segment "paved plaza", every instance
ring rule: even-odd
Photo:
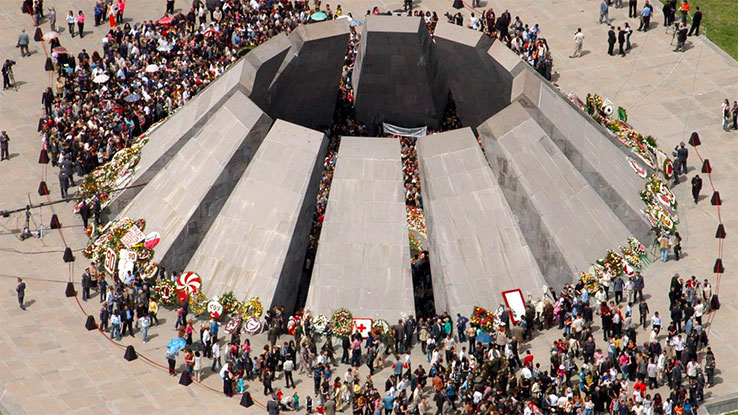
[[[87,263],[81,252],[87,241],[78,216],[72,214],[72,203],[63,203],[35,210],[31,220],[46,225],[55,212],[64,228],[46,234],[43,239],[18,240],[24,218],[22,213],[0,218],[0,306],[3,312],[0,339],[0,412],[4,414],[130,414],[199,412],[222,413],[264,413],[258,405],[248,409],[238,406],[238,400],[223,397],[219,376],[205,369],[204,385],[181,386],[162,368],[142,358],[131,362],[123,360],[123,349],[97,332],[84,329],[85,314],[99,315],[98,298],[80,303],[63,295],[70,269],[62,260],[64,245],[71,246],[77,259],[70,270],[77,282]],[[720,125],[720,105],[725,98],[738,100],[738,63],[703,38],[690,37],[686,53],[673,53],[672,34],[665,32],[659,10],[648,33],[634,32],[631,41],[634,47],[626,57],[606,55],[607,26],[597,24],[598,2],[591,0],[494,1],[482,2],[483,8],[493,7],[498,14],[506,8],[529,24],[539,24],[554,56],[554,81],[563,91],[574,93],[583,99],[588,92],[596,92],[628,110],[629,121],[640,133],[656,136],[662,149],[671,149],[697,130],[703,143],[698,151],[713,164],[713,182],[723,198],[722,216],[728,235],[723,247],[726,274],[719,283],[722,306],[709,329],[718,367],[717,385],[708,390],[707,398],[738,392],[738,374],[731,363],[738,360],[738,348],[732,337],[738,327],[735,293],[738,283],[731,277],[738,262],[734,233],[738,228],[736,195],[738,191],[737,132],[724,132]],[[0,210],[14,209],[48,200],[35,192],[42,177],[42,165],[37,163],[41,143],[36,130],[42,110],[41,93],[49,83],[49,73],[44,71],[45,56],[40,43],[31,41],[31,56],[23,59],[14,44],[22,27],[32,35],[34,29],[29,15],[21,14],[19,1],[0,0],[0,58],[17,60],[14,70],[19,89],[0,92],[0,130],[8,130],[11,160],[0,162]],[[717,287],[712,270],[717,252],[717,209],[709,204],[710,188],[706,179],[701,202],[695,206],[691,201],[688,181],[673,189],[679,200],[684,257],[681,261],[656,262],[645,270],[647,298],[651,309],[667,314],[669,278],[676,272],[685,277],[707,278]],[[150,328],[148,343],[142,345],[141,338],[124,337],[122,344],[133,344],[137,351],[158,364],[165,365],[164,346],[174,335],[174,314],[162,309],[159,314],[162,325]],[[85,37],[70,39],[65,29],[61,33],[61,43],[71,52],[98,50],[107,26],[93,27],[90,17]],[[164,13],[165,1],[128,0],[126,22],[158,19]],[[382,10],[401,10],[402,1],[351,0],[340,4],[357,18],[376,5]],[[46,6],[55,6],[60,27],[68,9],[83,10],[91,17],[94,0],[60,1],[46,0]],[[535,338],[529,346],[540,361],[545,361],[549,343],[562,333],[554,328]],[[26,311],[19,310],[14,292],[16,276],[27,279]],[[450,1],[422,0],[414,7],[443,13],[453,11]],[[573,35],[579,26],[585,34],[583,57],[568,59],[573,49]],[[47,179],[52,199],[59,196],[58,172],[48,164]],[[303,375],[298,377],[297,390],[303,398],[312,392],[312,381]],[[629,21],[626,8],[609,10],[614,26]],[[690,147],[689,178],[701,168],[697,156]],[[249,388],[258,402],[265,402],[260,383],[252,382]],[[260,350],[267,338],[263,335],[252,338],[253,350]],[[375,378],[375,384],[382,384],[391,371],[385,368]],[[189,8],[190,1],[178,0],[174,9]],[[425,362],[416,349],[413,362]],[[466,21],[473,10],[465,9]],[[335,373],[344,374],[344,364]],[[284,386],[282,378],[274,386]]]

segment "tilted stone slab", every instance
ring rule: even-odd
[[[373,15],[367,17],[364,25],[360,49],[357,54],[352,80],[355,92],[355,106],[357,119],[367,124],[371,131],[383,121],[404,127],[415,127],[428,126],[437,129],[442,119],[448,99],[448,89],[437,51],[421,17],[405,17]]]
[[[474,128],[509,104],[513,77],[525,63],[501,42],[493,42],[492,38],[481,32],[445,22],[438,22],[434,34],[435,42],[448,83],[456,104],[457,112],[462,124]]]
[[[546,133],[519,103],[515,102],[479,127],[489,163],[504,191],[507,200],[519,221],[519,225],[542,272],[550,284],[557,287],[578,279],[578,273],[585,270],[598,259],[603,258],[609,249],[615,249],[624,244],[630,233],[618,217],[566,157]]]
[[[238,91],[222,107],[211,116],[201,130],[187,142],[122,211],[119,217],[143,218],[147,219],[147,231],[157,231],[163,236],[155,251],[154,259],[168,269],[183,270],[252,158],[271,125],[271,119],[243,94]]]
[[[392,321],[414,312],[414,305],[408,231],[405,206],[400,143],[397,139],[377,138],[342,137],[335,170],[305,307],[315,314],[331,315],[339,306],[349,308],[355,317],[382,318]]]
[[[268,111],[271,104],[271,98],[268,93],[268,91],[274,80],[292,45],[288,37],[285,33],[279,33],[250,52],[243,58],[244,68],[241,72],[240,82],[248,93],[250,99],[260,107],[263,111]]]
[[[268,90],[269,114],[274,119],[282,119],[312,128],[324,127],[331,124],[336,102],[349,36],[348,23],[342,19],[298,26],[288,37],[291,47],[283,61]]]
[[[203,281],[204,292],[211,297],[231,290],[241,301],[258,296],[267,307],[272,304],[285,305],[289,312],[295,303],[306,251],[316,200],[315,196],[321,175],[327,144],[325,134],[278,119],[272,127],[189,263],[186,269],[198,273]]]
[[[170,117],[146,133],[149,141],[141,151],[140,160],[134,171],[132,179],[125,190],[112,194],[113,200],[106,210],[110,217],[114,217],[130,203],[143,188],[177,153],[182,147],[206,125],[208,121],[237,91],[241,91],[239,80],[245,68],[244,60],[236,64],[217,79],[197,94],[193,98]]]
[[[635,172],[628,162],[629,157],[634,159],[643,167],[650,170],[631,150],[621,144],[606,130],[573,104],[558,90],[531,68],[526,66],[514,80],[512,98],[522,105],[577,169],[590,185],[611,208],[628,228],[632,235],[647,244],[653,238],[649,235],[650,225],[641,211],[645,206],[639,196],[646,183]]]
[[[418,155],[430,256],[436,312],[468,314],[477,305],[492,309],[504,303],[501,292],[512,289],[519,289],[534,296],[540,296],[545,280],[518,226],[517,219],[511,210],[470,128],[466,128],[420,138],[416,146]]]

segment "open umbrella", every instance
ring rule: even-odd
[[[141,95],[137,93],[133,93],[125,97],[125,101],[131,103],[139,101],[141,97]]]
[[[193,351],[194,352],[199,351],[203,351],[205,350],[205,346],[203,343],[199,342],[193,342],[190,346],[189,344],[189,349]]]
[[[171,25],[173,20],[172,18],[168,16],[165,16],[161,18],[156,22],[158,25],[167,26]]]
[[[327,19],[328,15],[324,12],[320,11],[315,13],[314,13],[310,16],[310,20],[317,22],[323,21]]]
[[[67,54],[67,50],[63,47],[59,46],[52,49],[53,50],[51,51],[59,54]]]
[[[145,71],[147,73],[153,73],[158,71],[159,70],[159,66],[155,64],[151,64],[146,66]]]
[[[175,354],[185,348],[186,344],[186,340],[180,337],[177,337],[170,340],[167,345],[167,351],[172,354]]]
[[[93,82],[97,84],[101,84],[106,82],[109,80],[109,76],[106,74],[102,74],[98,75],[93,78]]]
[[[43,39],[48,41],[54,39],[58,38],[58,33],[53,31],[49,32],[48,31],[45,35],[44,33]]]
[[[360,21],[356,19],[352,19],[349,23],[349,26],[353,27],[360,26],[362,25],[361,21]]]

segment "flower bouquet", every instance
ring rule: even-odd
[[[260,318],[263,313],[263,307],[260,301],[259,297],[254,297],[244,303],[241,309],[241,316],[244,321],[250,318]]]
[[[232,291],[229,291],[219,296],[218,301],[223,307],[224,314],[231,313],[235,310],[242,310],[242,305],[235,297]]]
[[[496,328],[499,324],[494,313],[479,306],[474,306],[471,318],[472,323],[480,327],[484,332],[489,333],[495,333]]]
[[[409,229],[417,232],[424,237],[427,237],[426,230],[426,224],[423,211],[415,207],[409,206],[406,211],[407,215],[407,221]]]
[[[153,295],[156,301],[163,305],[168,306],[175,306],[177,303],[176,288],[176,284],[172,281],[166,278],[162,278],[154,287],[154,293]]]
[[[314,331],[318,335],[322,335],[326,332],[328,328],[329,320],[324,314],[320,314],[313,318],[312,322]]]
[[[335,334],[340,337],[351,335],[352,329],[353,317],[350,311],[344,308],[340,308],[335,311],[330,321],[331,325]]]
[[[143,232],[147,224],[144,219],[133,220],[129,218],[123,218],[108,222],[104,227],[95,232],[100,234],[91,233],[92,238],[83,251],[83,255],[91,260],[96,265],[103,263],[106,251],[110,248],[117,253],[122,249],[126,248],[122,241],[123,236],[134,226],[138,227]],[[140,243],[131,247],[130,250],[134,251],[137,255],[136,265],[138,269],[146,269],[150,261],[153,257],[154,251],[145,247],[143,243]]]
[[[595,294],[599,289],[599,283],[598,278],[595,277],[594,274],[587,272],[580,272],[580,279],[583,284],[585,289],[591,294]]]
[[[209,301],[202,291],[198,290],[191,295],[190,296],[188,301],[190,310],[196,317],[205,314],[207,310],[207,305]]]
[[[389,324],[386,320],[382,319],[376,319],[372,321],[372,332],[376,335],[383,335],[388,332],[389,332],[390,328]]]
[[[628,246],[621,246],[620,249],[626,262],[634,268],[639,269],[642,265],[641,261],[638,255]]]

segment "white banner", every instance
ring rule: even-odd
[[[129,271],[133,273],[134,266],[137,259],[137,255],[135,251],[125,250],[127,249],[121,249],[119,253],[118,272],[118,276],[120,280],[124,281],[126,276]]]
[[[422,137],[427,135],[427,126],[415,128],[405,128],[386,123],[383,123],[383,130],[385,134],[395,135],[409,137]]]

